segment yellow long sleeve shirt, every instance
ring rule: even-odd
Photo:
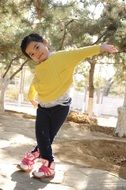
[[[98,45],[93,45],[95,46],[90,46],[73,50],[65,51],[67,50],[57,52],[51,55],[48,59],[41,63],[36,66],[35,71],[35,75],[32,83],[29,90],[28,97],[29,100],[34,100],[36,96],[37,95],[38,95],[38,99],[43,102],[48,103],[57,99],[63,95],[68,89],[71,85],[73,80],[73,73],[75,66],[76,66],[83,60],[89,57],[91,57],[100,53],[100,46]]]

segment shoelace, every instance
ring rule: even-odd
[[[27,153],[22,161],[24,164],[29,165],[33,165],[34,163],[34,161],[39,155],[38,151],[37,153]]]
[[[29,157],[24,157],[24,159],[22,161],[23,164],[30,165],[30,166],[34,164],[34,160],[33,157],[27,158]],[[31,160],[31,158],[32,158],[32,159]]]
[[[27,153],[24,158],[30,160],[34,160],[35,158],[35,156],[31,153]]]
[[[51,169],[52,170],[54,170],[44,165],[43,164],[39,170],[39,172],[43,172],[43,173],[48,175],[52,175]]]

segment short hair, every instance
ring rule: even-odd
[[[28,35],[24,37],[24,38],[21,43],[21,46],[20,46],[23,53],[23,54],[29,58],[31,57],[26,53],[26,49],[30,42],[34,41],[37,42],[42,42],[42,44],[44,40],[43,37],[36,33],[32,33]]]

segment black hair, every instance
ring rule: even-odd
[[[23,53],[23,54],[29,58],[31,57],[26,53],[26,49],[30,42],[34,41],[37,42],[42,42],[42,44],[44,40],[43,37],[36,33],[32,33],[28,35],[24,37],[24,38],[21,43],[21,46],[20,46]]]

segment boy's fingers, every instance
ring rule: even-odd
[[[114,53],[118,52],[118,49],[116,47],[112,46],[110,46],[108,50],[110,50],[110,52]]]
[[[101,46],[101,50],[104,51],[111,53],[115,53],[119,51],[118,50],[115,46],[107,44],[108,43],[103,43]]]

